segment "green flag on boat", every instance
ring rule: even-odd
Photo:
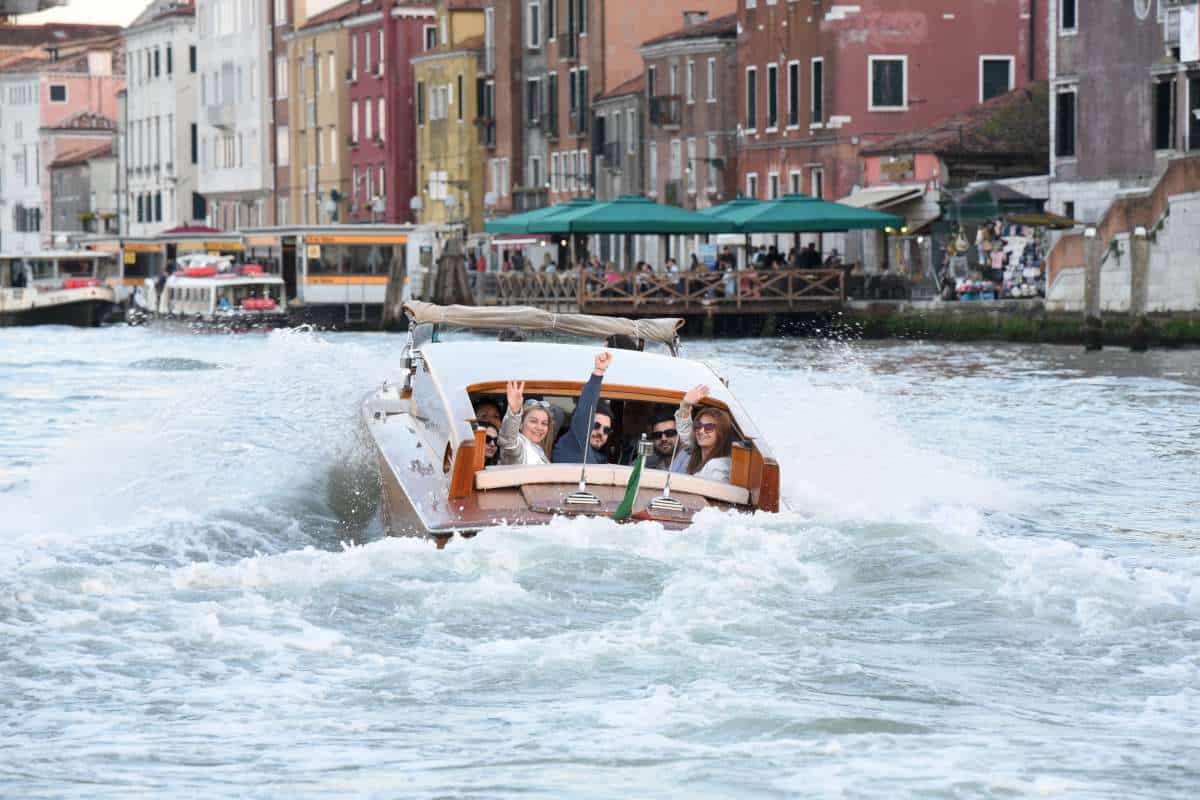
[[[638,492],[644,463],[645,455],[640,454],[631,473],[624,498],[612,515],[614,520],[624,520],[632,514],[633,508]]]

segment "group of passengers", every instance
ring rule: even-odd
[[[609,404],[600,399],[601,384],[614,356],[605,351],[595,357],[594,368],[582,389],[569,425],[557,436],[556,409],[550,402],[524,397],[525,382],[509,381],[506,386],[507,412],[502,414],[498,404],[491,400],[482,400],[475,408],[476,418],[485,435],[485,465],[536,465],[554,463],[610,463],[610,441],[614,428],[614,414]],[[701,384],[686,392],[677,409],[662,411],[653,416],[645,433],[653,445],[645,463],[646,468],[668,470],[718,481],[728,481],[730,476],[733,427],[730,415],[722,409],[712,406],[697,407],[709,393],[709,387]],[[628,461],[636,460],[637,450],[632,448]]]

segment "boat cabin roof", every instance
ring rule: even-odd
[[[209,288],[218,289],[233,286],[244,286],[283,285],[283,280],[279,276],[269,275],[256,275],[244,276],[231,274],[226,276],[218,275],[203,277],[172,276],[168,280],[168,285],[175,288],[181,287],[190,288]]]
[[[549,395],[574,395],[591,374],[594,359],[603,347],[546,342],[464,342],[425,343],[420,350],[449,407],[456,435],[467,435],[466,421],[475,417],[469,392],[504,395],[504,383],[510,380],[527,381],[526,396]],[[707,384],[710,390],[709,399],[729,408],[744,436],[759,437],[757,429],[718,374],[702,362],[662,354],[614,349],[612,362],[605,376],[601,396],[677,404],[684,393],[698,384]]]

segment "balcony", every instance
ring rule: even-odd
[[[661,95],[650,98],[649,111],[651,124],[667,129],[679,129],[681,121],[683,103],[681,95],[675,95]]]
[[[549,204],[549,191],[541,187],[531,187],[527,188],[515,187],[513,191],[513,204],[514,212],[521,213],[545,207]]]
[[[493,119],[478,119],[475,124],[479,127],[480,139],[480,143],[485,147],[493,150],[496,146],[496,121]]]
[[[235,106],[232,104],[209,105],[206,110],[206,120],[208,124],[214,127],[226,129],[235,128],[237,115]]]

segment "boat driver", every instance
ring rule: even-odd
[[[611,408],[599,399],[603,377],[612,360],[612,355],[606,350],[596,356],[592,373],[587,382],[582,387],[568,431],[558,439],[553,448],[553,462],[558,463],[583,463],[586,456],[586,463],[609,463],[609,458],[604,449],[612,432],[613,416]]]

